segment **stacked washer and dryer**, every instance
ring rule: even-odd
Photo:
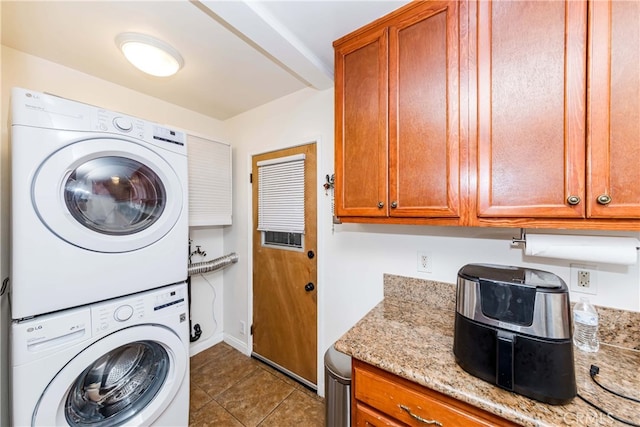
[[[183,132],[121,114],[47,94],[13,88],[11,106],[12,203],[11,234],[11,408],[13,426],[171,426],[188,425],[189,391],[189,339],[187,290],[188,212],[186,136]]]

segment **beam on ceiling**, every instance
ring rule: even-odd
[[[306,47],[298,38],[257,2],[241,0],[233,1],[199,0],[190,0],[196,6],[264,54],[306,84],[320,90],[328,89],[333,86],[333,71]]]

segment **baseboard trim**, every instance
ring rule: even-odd
[[[248,347],[247,343],[244,342],[239,340],[233,336],[228,334],[224,334],[224,342],[228,344],[245,355],[247,356],[251,356],[251,352]]]
[[[189,352],[191,357],[223,341],[223,333],[218,333],[204,340],[200,340],[190,343]]]

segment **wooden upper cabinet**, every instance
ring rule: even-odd
[[[458,217],[460,201],[459,176],[459,80],[458,76],[459,26],[458,2],[431,2],[420,11],[390,27],[389,38],[389,187],[392,216],[421,217]]]
[[[336,123],[335,159],[336,181],[336,216],[387,216],[388,137],[387,132],[388,102],[388,44],[387,28],[381,28],[367,33],[358,38],[336,47],[335,51]]]
[[[588,109],[588,154],[587,207],[589,216],[595,218],[640,218],[640,3],[635,1],[595,1],[590,4],[589,76]]]
[[[617,0],[532,0],[526,1],[482,0],[474,1],[414,1],[335,42],[336,173],[336,215],[346,221],[454,225],[640,230],[640,23],[640,2]]]
[[[362,29],[335,42],[336,132],[336,214],[340,217],[456,218],[460,215],[460,149],[459,126],[460,105],[459,68],[459,1],[414,2]]]
[[[478,200],[477,213],[479,217],[581,218],[585,216],[585,148],[586,32],[587,9],[585,1],[537,1],[482,1],[477,4],[477,57],[478,159],[477,170]]]

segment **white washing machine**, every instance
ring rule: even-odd
[[[12,209],[12,231],[11,294],[13,319],[19,319],[131,294],[186,280],[188,260],[188,178],[185,133],[143,120],[58,97],[14,87],[11,104]]]
[[[12,426],[71,426],[75,427],[132,426],[187,426],[189,410],[189,339],[187,293],[186,284],[182,283],[130,296],[19,321],[14,321],[11,328],[11,406]]]

